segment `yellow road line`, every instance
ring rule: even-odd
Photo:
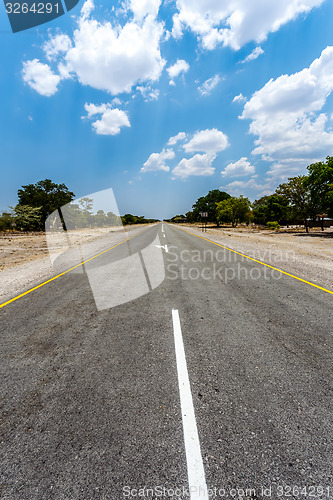
[[[279,272],[285,275],[312,286],[323,291],[333,295],[333,291],[329,290],[325,288],[308,281],[286,272],[278,268],[272,266],[261,261],[257,260],[242,253],[236,251],[230,248],[220,244],[196,234],[179,227],[180,226],[175,226],[179,229],[193,236],[195,236],[201,239],[223,248],[229,251],[246,258],[252,261]]]
[[[147,228],[132,236],[100,253],[63,272],[36,286],[7,301],[1,304],[0,305],[0,309],[9,304],[30,293],[40,288],[53,281],[75,269],[92,260],[106,253],[124,243],[141,234],[150,228]]]

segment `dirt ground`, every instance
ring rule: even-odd
[[[0,304],[4,302],[47,279],[54,275],[54,270],[52,266],[47,241],[47,237],[45,233],[28,233],[9,232],[5,233],[0,233]],[[80,230],[76,233],[72,232],[70,236],[70,242],[75,244],[76,242],[85,243],[93,242],[96,238],[96,232],[101,233],[111,232],[109,227],[96,230],[92,229],[84,230]],[[50,251],[56,253],[57,249],[57,235],[49,240],[51,242]],[[125,233],[137,230],[146,225],[136,225],[129,227],[124,227]],[[112,232],[122,232],[124,228],[112,228]]]
[[[16,265],[46,256],[48,252],[47,247],[45,233],[0,233],[0,271]]]
[[[42,232],[30,232],[26,233],[16,232],[0,232],[0,271],[11,268],[15,266],[48,256],[48,250],[46,233]],[[92,240],[96,237],[96,230],[92,229],[80,230],[76,232],[71,232],[71,242],[74,243],[79,241],[80,243]],[[104,234],[110,231],[110,228],[97,229],[98,234]],[[127,226],[126,231],[129,231],[134,228],[140,227],[142,225],[136,225],[129,228]],[[122,231],[124,228],[113,228],[112,231]],[[73,237],[77,232],[77,238]]]

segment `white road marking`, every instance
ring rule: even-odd
[[[184,438],[186,456],[190,496],[191,500],[197,500],[208,499],[208,494],[201,452],[198,432],[196,422],[186,360],[178,310],[172,310],[173,325],[179,388],[182,415]]]
[[[163,233],[164,239],[166,237],[165,233]]]
[[[164,226],[162,222],[162,233],[164,233]]]

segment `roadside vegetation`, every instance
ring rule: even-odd
[[[190,223],[201,222],[201,212],[208,213],[207,222],[217,225],[224,224],[230,224],[234,227],[241,223],[262,225],[278,231],[281,225],[297,225],[304,224],[307,233],[310,221],[320,221],[322,230],[324,227],[324,219],[333,217],[333,157],[328,156],[325,161],[312,164],[307,167],[308,174],[289,178],[287,182],[280,184],[273,194],[262,197],[252,203],[243,195],[236,197],[218,189],[212,190],[205,196],[200,197],[193,205],[191,211],[174,216],[170,221],[178,223],[186,222]],[[23,186],[18,190],[18,203],[0,215],[0,231],[44,231],[46,218],[56,210],[70,203],[70,207],[66,213],[72,222],[71,228],[80,227],[105,227],[117,225],[127,225],[142,224],[158,222],[158,219],[147,219],[143,216],[132,215],[128,213],[120,217],[112,212],[105,213],[102,209],[93,214],[93,200],[86,198],[81,198],[79,203],[71,203],[75,197],[74,193],[64,184],[57,184],[48,179]]]
[[[138,216],[130,214],[126,214],[120,217],[112,212],[105,213],[102,209],[93,214],[93,200],[87,197],[79,199],[79,203],[71,203],[75,197],[74,193],[70,191],[65,184],[56,184],[49,179],[45,179],[34,184],[29,184],[21,187],[18,191],[18,203],[13,207],[9,207],[9,211],[3,212],[0,216],[0,231],[43,231],[45,228],[45,222],[49,215],[58,209],[66,205],[70,204],[66,211],[66,220],[72,230],[78,227],[82,228],[103,227],[122,225],[144,224],[158,221],[154,219],[147,219],[143,216]]]
[[[262,225],[275,230],[279,230],[281,225],[298,225],[303,224],[307,232],[311,221],[320,220],[322,231],[324,227],[324,219],[333,217],[333,157],[328,156],[325,162],[318,162],[307,166],[308,174],[289,178],[287,182],[280,184],[276,189],[275,193],[260,198],[251,203],[249,199],[243,196],[235,197],[217,189],[211,191],[205,196],[199,198],[192,206],[192,210],[183,215],[178,215],[169,220],[177,223],[184,222],[193,223],[202,221],[201,212],[209,213],[206,221],[218,225],[225,223],[230,224],[234,227],[241,223]]]

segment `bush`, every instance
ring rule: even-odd
[[[42,222],[42,209],[39,207],[33,207],[26,205],[17,205],[13,208],[15,215],[15,223],[16,229],[24,231],[35,231],[40,229],[43,227]]]
[[[12,214],[8,213],[2,213],[0,216],[0,231],[13,230],[13,229],[15,225],[15,220]]]
[[[280,229],[280,224],[276,221],[270,221],[266,223],[266,226],[270,229],[277,231]]]

